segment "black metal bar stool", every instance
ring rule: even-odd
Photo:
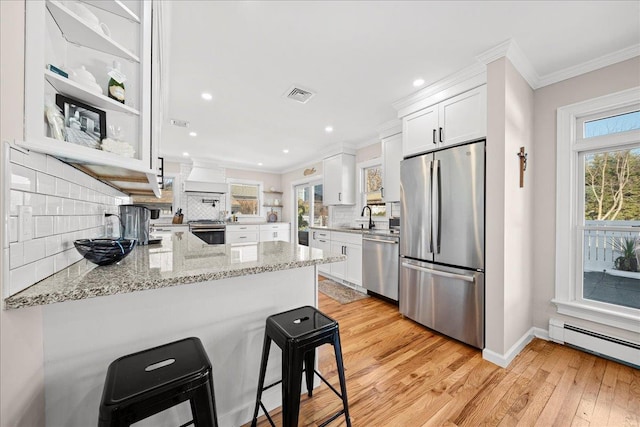
[[[284,427],[297,427],[299,414],[302,376],[303,370],[305,373],[308,396],[312,397],[313,380],[314,372],[342,400],[343,409],[330,417],[320,426],[325,426],[344,413],[347,426],[351,426],[348,408],[347,394],[338,323],[311,306],[306,306],[270,316],[266,319],[266,326],[256,403],[251,427],[256,427],[259,408],[261,407],[272,426],[275,424],[261,401],[262,392],[278,384],[282,383],[282,410]],[[340,384],[340,393],[330,384],[314,369],[315,349],[324,344],[331,344],[334,348]],[[264,382],[270,347],[272,339],[282,350],[282,380],[264,387]]]
[[[107,373],[100,408],[98,427],[127,426],[185,401],[189,400],[192,412],[193,420],[183,426],[191,425],[207,427],[218,427],[211,364],[200,340],[192,337],[128,355],[117,359],[110,364]]]

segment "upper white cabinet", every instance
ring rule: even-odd
[[[323,203],[326,205],[351,205],[355,204],[355,155],[342,153],[323,159]]]
[[[434,105],[425,108],[403,117],[403,155],[407,156],[479,138],[486,136],[486,85],[482,85]]]
[[[153,81],[152,40],[160,30],[156,22],[152,27],[152,1],[124,2],[115,0],[85,1],[34,0],[26,2],[25,81],[25,122],[24,141],[16,141],[22,147],[61,158],[85,170],[97,178],[108,182],[129,194],[160,194],[156,150],[153,145],[158,135],[152,136],[152,87]],[[66,141],[54,138],[46,117],[46,105],[57,104],[64,106]],[[108,97],[109,71],[113,69],[114,61],[119,62],[121,71],[125,76],[125,104]],[[100,143],[104,137],[116,138],[130,145],[108,150]],[[95,79],[95,83],[89,79],[73,78],[74,70],[81,78],[83,66]],[[53,71],[49,65],[68,72],[68,78]],[[154,114],[154,121],[160,121],[159,114]]]
[[[402,138],[402,134],[396,134],[382,139],[383,168],[384,166],[382,198],[386,202],[395,202],[400,200],[400,163],[403,159]]]

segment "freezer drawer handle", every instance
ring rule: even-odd
[[[374,239],[364,238],[361,240],[366,241],[374,242],[378,243],[397,244],[399,244],[399,242],[394,240],[386,240]]]
[[[470,276],[452,273],[436,270],[426,268],[413,265],[403,261],[402,266],[415,270],[428,273],[439,276],[451,278],[458,279],[470,282],[474,282],[474,276]]]

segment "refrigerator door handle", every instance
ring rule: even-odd
[[[404,267],[422,272],[444,277],[457,279],[469,282],[474,282],[475,280],[474,276],[463,275],[444,271],[431,269],[414,265],[407,262],[403,262],[402,265]]]
[[[435,245],[435,249],[434,253],[439,254],[441,246],[441,225],[442,207],[441,192],[442,194],[441,181],[442,183],[441,177],[440,160],[435,160],[436,175],[436,179],[433,185],[435,186],[436,190],[435,202],[436,204],[434,211],[436,216],[435,221],[436,240]]]
[[[429,161],[430,174],[429,187],[429,195],[428,199],[430,204],[429,209],[430,214],[429,223],[429,252],[434,254],[433,230],[433,198],[433,171],[434,161]]]

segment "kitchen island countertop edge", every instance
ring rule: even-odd
[[[163,238],[161,244],[136,247],[129,256],[118,263],[106,266],[98,266],[83,259],[14,295],[5,299],[5,309],[15,309],[90,298],[224,279],[342,261],[346,259],[344,255],[327,253],[316,249],[280,241],[235,245],[207,245],[190,233],[172,233]]]

